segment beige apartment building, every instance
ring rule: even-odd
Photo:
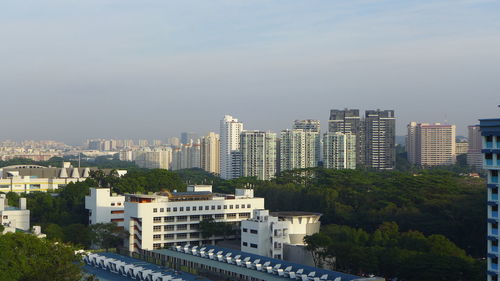
[[[456,160],[456,125],[446,125],[438,123],[431,124],[427,123],[421,123],[411,122],[408,126],[407,146],[408,159],[410,163],[421,166],[438,166],[455,164]]]

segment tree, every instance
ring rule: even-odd
[[[110,248],[117,248],[123,246],[124,239],[128,236],[127,232],[120,227],[115,223],[97,223],[99,224],[94,224],[90,226],[91,237],[91,241],[93,246],[99,249],[104,249],[108,250]]]
[[[9,233],[4,235],[0,235],[0,280],[25,280],[50,281],[57,280],[66,281],[82,280],[84,277],[81,267],[81,258],[74,253],[74,249],[62,243],[54,243],[46,239],[40,239],[32,235],[21,233]]]

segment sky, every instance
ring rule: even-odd
[[[294,119],[319,119],[326,130],[330,109],[355,108],[362,109],[394,109],[397,119],[397,134],[404,135],[409,121],[457,124],[458,134],[465,134],[467,125],[476,124],[478,119],[500,117],[500,23],[500,0],[265,0],[157,0],[36,0],[0,1],[0,117],[3,121],[0,139],[53,139],[80,145],[86,138],[128,138],[164,139],[187,130],[201,134],[219,130],[219,121],[227,113],[243,121],[246,129],[279,130],[290,128]]]

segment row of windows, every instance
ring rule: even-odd
[[[250,243],[250,247],[253,248],[257,248],[258,247],[257,244]],[[242,245],[248,247],[248,243],[246,242],[242,242]]]
[[[252,229],[250,229],[250,233],[253,234],[258,234],[258,230]],[[248,232],[248,229],[247,228],[243,228],[242,231],[244,232]]]
[[[251,208],[251,204],[238,204],[234,205],[219,205],[201,206],[183,207],[179,207],[157,208],[153,208],[153,213],[157,213],[158,211],[161,213],[166,211],[167,212],[175,212],[180,211],[178,212],[188,211],[186,212],[193,211],[213,210],[232,209],[240,209]]]
[[[249,212],[244,212],[246,213],[229,213],[225,214],[205,215],[177,216],[178,217],[173,216],[163,217],[153,217],[153,222],[156,223],[161,223],[162,221],[166,223],[171,222],[187,222],[189,216],[189,221],[197,221],[209,219],[222,219],[226,218],[230,219],[234,219],[238,217],[241,218],[247,218],[251,217]]]

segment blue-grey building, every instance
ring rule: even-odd
[[[480,125],[482,140],[482,151],[484,159],[483,166],[487,174],[487,185],[488,189],[487,208],[488,219],[487,236],[487,259],[488,281],[497,281],[499,273],[498,258],[499,253],[498,248],[499,228],[498,230],[499,216],[499,212],[498,208],[499,204],[498,194],[499,184],[500,156],[500,118],[495,119],[484,119],[480,120]]]

